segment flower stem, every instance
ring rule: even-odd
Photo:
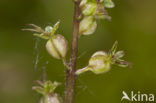
[[[80,16],[80,12],[79,5],[81,0],[76,0],[74,4],[75,8],[74,6],[74,19],[73,23],[74,21],[73,27],[74,25],[73,29],[73,33],[72,48],[71,52],[70,65],[70,69],[69,69],[65,72],[67,73],[66,78],[66,87],[65,98],[64,103],[74,103],[75,92],[76,80],[76,75],[75,75],[77,60],[78,50],[78,46],[79,30],[79,22],[78,17]]]

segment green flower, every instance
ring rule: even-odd
[[[43,96],[40,101],[40,103],[62,103],[61,97],[57,95],[58,94],[54,92],[57,86],[61,84],[57,82],[52,83],[51,81],[47,81],[43,83],[44,82],[39,81],[35,81],[41,86],[33,86],[32,89],[43,95]]]
[[[80,23],[79,29],[79,33],[81,36],[81,34],[85,35],[89,35],[94,33],[97,27],[97,24],[94,17],[92,16],[87,16],[83,18]]]
[[[65,58],[68,50],[68,42],[62,35],[58,34],[56,35],[54,35],[52,39],[51,37],[51,39],[47,41],[46,46],[46,48],[49,54],[53,57],[57,59],[61,59]]]
[[[121,59],[124,55],[124,52],[122,51],[117,51],[116,53],[117,48],[117,44],[119,43],[115,42],[112,48],[109,53],[103,52],[105,51],[98,51],[93,54],[89,60],[88,66],[85,67],[76,71],[76,74],[79,75],[82,73],[86,72],[87,71],[91,71],[96,74],[100,74],[108,72],[111,68],[111,65],[115,64],[116,65],[117,65],[121,67],[125,67],[130,66],[131,68],[131,64],[128,62]]]
[[[53,27],[51,26],[46,26],[44,31],[41,27],[40,27],[36,25],[32,24],[30,25],[34,27],[34,29],[25,29],[23,30],[27,30],[35,32],[38,32],[33,35],[39,37],[40,37],[40,38],[48,40],[46,44],[46,48],[49,54],[53,57],[57,59],[64,59],[67,53],[68,49],[68,42],[62,35],[58,34],[55,35],[55,33],[59,27],[60,21],[58,21]]]

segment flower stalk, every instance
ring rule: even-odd
[[[66,89],[64,103],[74,103],[75,93],[76,79],[76,75],[75,75],[77,60],[78,51],[78,47],[79,31],[79,25],[80,21],[78,19],[80,15],[80,10],[79,5],[81,0],[76,0],[74,3],[74,17],[73,24],[74,22],[73,27],[73,34],[72,47],[70,61],[70,69],[66,70],[67,75],[66,76]]]

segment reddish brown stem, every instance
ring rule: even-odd
[[[78,50],[78,46],[79,30],[79,22],[78,18],[80,14],[80,10],[79,5],[81,0],[76,0],[74,6],[75,6],[74,11],[74,19],[73,23],[74,21],[73,33],[72,48],[71,52],[70,65],[70,69],[68,69],[66,73],[67,73],[66,80],[66,87],[65,98],[64,103],[74,103],[75,93],[76,79],[76,75],[75,75],[77,60]]]

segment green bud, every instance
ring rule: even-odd
[[[60,86],[60,83],[56,82],[52,83],[51,81],[41,82],[43,81],[36,81],[36,83],[37,83],[41,86],[33,86],[32,89],[41,94],[42,94],[42,98],[40,99],[40,103],[62,103],[61,97],[57,95],[58,94],[54,92],[54,91],[59,84]]]
[[[99,74],[107,72],[110,70],[110,65],[111,67],[110,61],[108,59],[107,53],[103,51],[99,51],[95,53],[94,53],[91,57],[89,61],[89,63],[87,67],[80,69],[77,71],[76,72],[77,76],[78,75],[82,73],[87,71],[91,71],[96,74]]]
[[[43,81],[35,81],[41,86],[33,86],[32,89],[41,94],[44,95],[52,93],[54,93],[55,89],[61,84],[57,82],[52,83],[51,81],[41,82]]]
[[[114,2],[113,4],[112,0],[104,0],[104,6],[107,8],[111,8],[115,7]]]
[[[80,8],[83,8],[86,4],[88,0],[81,0],[80,5],[79,4]]]
[[[51,81],[46,81],[44,84],[44,90],[48,93],[53,93],[56,88],[57,87],[61,84],[57,82],[56,81],[52,83]]]
[[[41,97],[40,103],[62,103],[60,97],[55,93],[51,93],[53,94],[48,94],[42,98]]]
[[[131,63],[124,60],[120,59],[121,58],[124,56],[124,52],[122,51],[117,51],[116,53],[117,47],[117,41],[116,41],[111,49],[109,53],[107,53],[103,51],[99,51],[94,53],[89,60],[88,66],[85,67],[76,71],[76,75],[79,75],[87,71],[91,71],[96,74],[106,73],[107,72],[111,69],[111,65],[113,65],[113,64],[121,67],[125,67],[129,66],[131,69],[132,67]]]
[[[45,31],[45,32],[50,33],[52,32],[53,28],[50,26],[46,26]]]
[[[60,21],[56,22],[56,23],[53,27],[51,26],[46,26],[44,31],[41,27],[40,27],[34,24],[28,24],[34,28],[31,28],[21,29],[24,30],[30,31],[37,32],[33,35],[39,37],[43,39],[48,39],[52,38],[59,27]]]
[[[91,67],[91,71],[95,73],[95,74],[99,74],[104,73],[110,70],[110,63],[107,59],[107,53],[106,53],[102,51],[97,51],[99,52],[94,53],[89,61],[89,67]]]
[[[58,34],[56,35],[54,35],[54,37],[48,40],[46,46],[46,48],[49,54],[53,57],[57,59],[61,59],[65,58],[66,55],[68,50],[68,42],[67,41],[62,35]]]
[[[97,27],[97,24],[93,16],[87,16],[85,17],[84,17],[80,23],[79,32],[81,34],[85,35],[89,35],[94,33]]]
[[[95,14],[97,6],[97,3],[92,3],[90,2],[85,5],[84,6],[81,10],[82,10],[82,14],[86,16],[93,15]]]

